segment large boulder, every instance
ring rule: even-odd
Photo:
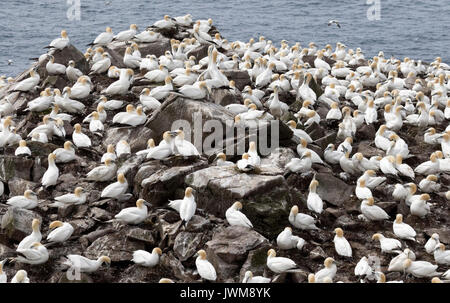
[[[233,167],[222,167],[213,166],[197,171],[187,176],[185,182],[190,186],[196,190],[196,199],[198,207],[203,209],[208,212],[220,217],[224,217],[226,211],[236,200],[240,200],[244,205],[243,213],[247,215],[252,222],[257,231],[270,238],[274,237],[285,227],[279,223],[285,221],[289,213],[290,199],[287,184],[281,173],[280,169],[269,166],[261,166],[261,170],[260,174],[251,174],[241,173]]]
[[[109,256],[113,262],[125,261],[129,261],[132,259],[132,255],[135,250],[145,249],[145,243],[138,241],[133,241],[126,237],[124,237],[119,233],[115,233],[113,234],[108,234],[97,239],[87,248],[85,252],[85,256],[92,259],[96,259],[103,255]]]
[[[342,206],[354,193],[354,186],[349,185],[340,179],[337,178],[332,175],[333,174],[321,173],[316,174],[316,178],[319,183],[317,190],[317,192],[322,199],[327,202],[335,206]]]
[[[10,207],[2,217],[1,224],[2,232],[9,238],[17,241],[21,241],[25,236],[29,235],[32,231],[32,223],[33,219],[39,219],[42,225],[42,217],[38,214],[30,210],[15,208]]]
[[[237,274],[241,264],[247,259],[248,252],[268,242],[264,237],[255,231],[246,227],[238,226],[230,226],[216,233],[211,240],[206,243],[207,253],[210,258],[216,261],[215,263],[221,268],[225,268],[228,269],[224,271],[220,270],[218,272],[220,278],[225,279],[233,277]]]

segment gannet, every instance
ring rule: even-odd
[[[216,165],[219,166],[232,166],[236,165],[234,163],[230,161],[226,161],[226,155],[224,153],[220,153],[216,156],[215,161],[216,159]]]
[[[325,161],[331,164],[339,164],[339,162],[342,156],[344,156],[345,155],[341,152],[335,150],[335,145],[330,143],[326,148],[324,151],[324,157]]]
[[[366,170],[362,176],[358,178],[357,182],[359,182],[361,180],[365,180],[365,184],[367,188],[372,189],[373,189],[380,185],[386,181],[386,177],[380,177],[376,176],[375,170],[369,169],[367,170]]]
[[[319,183],[314,177],[309,186],[309,193],[307,199],[307,206],[309,210],[319,214],[322,213],[324,204],[322,200],[318,194],[317,194],[316,190]]]
[[[349,243],[345,238],[343,234],[343,230],[341,228],[337,228],[334,230],[336,235],[335,236],[333,240],[335,248],[336,251],[339,255],[347,257],[352,257],[352,249]]]
[[[439,276],[443,273],[440,273],[436,272],[438,266],[426,261],[413,261],[410,259],[406,259],[403,265],[405,272],[411,274],[416,277],[421,278],[428,277]]]
[[[9,205],[13,207],[27,209],[32,209],[36,207],[38,203],[37,195],[31,190],[25,190],[24,195],[22,196],[16,196],[12,197],[7,200],[6,204]]]
[[[47,240],[51,243],[62,243],[66,241],[70,238],[74,231],[73,227],[70,223],[58,221],[54,221],[49,224],[49,229],[55,229],[49,233],[47,237]]]
[[[200,154],[195,145],[184,139],[185,135],[183,130],[178,130],[174,132],[177,134],[174,140],[174,152],[175,154],[179,154],[183,156],[199,156]]]
[[[47,187],[55,185],[57,181],[59,174],[59,170],[55,163],[56,155],[52,153],[51,152],[48,156],[48,167],[42,178],[41,182],[42,186]]]
[[[255,169],[255,167],[254,166],[250,164],[249,157],[250,157],[248,153],[244,153],[241,159],[237,161],[236,165],[239,171],[244,172],[249,172]]]
[[[147,154],[146,158],[149,159],[156,159],[161,160],[169,157],[174,154],[174,149],[173,145],[174,145],[173,139],[174,133],[173,133],[169,131],[165,131],[163,135],[163,139],[159,144],[159,145],[154,148]]]
[[[93,133],[98,132],[100,133],[104,131],[104,126],[100,119],[99,120],[99,116],[98,112],[94,111],[93,113],[92,111],[92,118],[90,122],[89,123],[89,131]]]
[[[250,271],[246,271],[244,277],[242,281],[242,283],[270,283],[271,281],[271,279],[270,278],[266,278],[262,276],[254,276],[252,272]]]
[[[289,128],[293,131],[294,136],[298,137],[297,138],[306,140],[307,143],[312,143],[313,141],[309,135],[303,130],[301,129],[297,129],[297,124],[295,121],[291,120],[286,124],[290,127]]]
[[[397,214],[396,218],[393,224],[393,229],[394,233],[398,238],[402,239],[406,239],[414,241],[416,241],[415,239],[416,233],[414,229],[409,225],[403,222],[403,215],[401,214]]]
[[[437,264],[450,265],[450,250],[445,250],[445,245],[441,243],[435,247],[434,254],[434,259]]]
[[[47,110],[51,105],[54,100],[54,97],[51,92],[50,88],[46,88],[45,90],[40,93],[40,96],[28,102],[26,110],[28,110],[34,112],[41,112]]]
[[[217,277],[216,271],[213,265],[206,259],[207,257],[205,250],[201,250],[197,252],[197,257],[195,262],[197,271],[201,278],[206,279],[204,280],[214,281],[218,278]]]
[[[137,126],[145,123],[145,122],[147,118],[145,114],[143,113],[142,106],[137,106],[136,110],[132,104],[128,104],[126,108],[126,112],[121,112],[116,114],[113,118],[113,123],[123,124],[133,126]]]
[[[17,252],[24,256],[19,256],[13,259],[16,261],[20,263],[35,265],[46,263],[49,258],[49,254],[47,248],[40,243],[38,242],[34,242],[29,248],[25,248],[17,249]]]
[[[392,238],[388,238],[384,237],[381,233],[377,233],[372,236],[372,240],[379,240],[381,249],[382,252],[389,253],[396,253],[400,250],[402,245],[400,241],[397,240]]]
[[[439,235],[437,233],[433,233],[432,235],[427,241],[424,247],[425,247],[426,252],[429,254],[433,254],[435,250],[435,249],[440,243],[439,239]]]
[[[123,173],[119,173],[117,176],[117,181],[111,184],[104,188],[101,194],[102,199],[103,198],[107,198],[120,199],[122,195],[123,195],[127,192],[128,188],[128,183]]]
[[[105,52],[105,53],[102,54],[102,59],[99,60],[92,65],[90,70],[89,75],[96,74],[102,74],[108,71],[111,67],[111,59],[109,54]]]
[[[378,206],[374,205],[374,201],[373,197],[370,197],[362,201],[361,206],[361,211],[365,218],[366,218],[371,221],[380,221],[389,219],[389,215],[381,208]]]
[[[161,106],[161,102],[160,102],[156,99],[155,98],[150,96],[150,89],[148,88],[144,88],[141,93],[140,96],[140,102],[144,107],[149,109],[153,111],[157,109]]]
[[[91,86],[92,84],[90,78],[87,76],[80,76],[77,81],[68,91],[67,96],[68,98],[80,100],[88,97],[91,91]]]
[[[115,217],[117,219],[125,222],[128,224],[134,224],[132,225],[138,224],[144,221],[147,217],[148,212],[147,210],[147,206],[145,205],[146,201],[142,199],[138,199],[136,202],[136,207],[130,207],[122,209]]]
[[[312,150],[308,148],[307,147],[307,141],[304,139],[300,139],[301,143],[297,145],[297,153],[302,157],[305,152],[309,152],[311,154],[311,158],[313,164],[314,163],[324,164],[324,163],[318,154]]]
[[[50,205],[50,206],[55,207],[62,207],[66,205],[78,205],[83,204],[85,203],[87,198],[87,194],[82,187],[76,187],[74,191],[74,193],[70,193],[59,196],[54,198],[56,202],[51,204]]]
[[[337,269],[334,258],[329,257],[325,259],[324,264],[325,267],[314,274],[315,279],[316,283],[323,283],[326,278],[328,278],[332,280],[335,276],[337,271]]]
[[[55,59],[53,55],[48,55],[48,59],[49,59],[48,63],[46,64],[46,68],[47,72],[51,75],[61,75],[66,73],[66,66],[62,65],[64,64],[54,63]]]
[[[133,257],[131,261],[139,265],[150,268],[155,266],[159,263],[162,252],[160,248],[156,247],[152,250],[152,254],[144,250],[137,250],[133,252]]]
[[[116,164],[115,164],[111,158],[106,158],[105,162],[104,160],[105,165],[103,165],[93,168],[86,176],[86,180],[90,181],[94,181],[103,182],[108,181],[112,179],[116,176],[117,168]]]
[[[413,260],[417,259],[415,255],[410,249],[406,248],[403,252],[399,252],[399,254],[391,260],[389,264],[388,271],[394,271],[403,272],[404,270],[403,265],[405,260],[409,258],[409,259]]]
[[[68,266],[72,269],[78,272],[83,273],[91,273],[97,271],[103,263],[111,264],[111,259],[107,256],[102,256],[100,257],[96,260],[91,260],[83,256],[71,254],[72,255],[67,255],[67,260],[63,263]]]
[[[186,226],[195,213],[197,204],[196,206],[195,198],[192,194],[193,190],[191,187],[187,187],[185,191],[185,195],[184,198],[180,204],[179,209],[180,218],[182,219],[182,224],[186,224]]]
[[[133,51],[131,47],[127,47],[123,58],[123,62],[126,67],[133,69],[140,67],[140,63],[142,60],[142,58],[134,56],[132,53],[133,53]]]
[[[10,283],[30,283],[30,279],[28,278],[27,273],[25,270],[19,270],[11,280]]]
[[[207,97],[208,93],[211,93],[211,89],[208,87],[206,82],[204,81],[200,81],[202,82],[197,82],[192,85],[187,84],[183,86],[179,89],[179,92],[184,96],[188,98],[196,100],[197,99],[204,99]]]
[[[31,69],[29,75],[30,73],[30,77],[25,79],[18,83],[13,87],[12,91],[16,91],[27,92],[33,90],[39,84],[40,78],[39,74],[37,73],[36,69]]]
[[[355,189],[355,193],[358,199],[363,200],[367,199],[372,197],[372,193],[370,189],[367,186],[366,188],[365,180],[360,180],[357,185]]]
[[[15,152],[15,156],[31,156],[31,152],[29,148],[27,147],[26,142],[25,140],[20,140],[19,145],[16,149]]]
[[[160,39],[161,38],[161,34],[155,32],[150,29],[146,29],[146,30],[141,32],[141,33],[135,35],[133,39],[141,43],[151,43],[156,41]]]
[[[113,41],[114,35],[111,28],[110,27],[106,27],[106,30],[98,35],[93,42],[88,45],[94,45],[105,46],[111,42]]]
[[[125,104],[125,102],[121,100],[117,100],[113,99],[114,100],[108,100],[107,97],[103,96],[99,96],[101,97],[98,99],[97,112],[99,106],[102,106],[104,109],[113,111],[122,108]],[[105,122],[106,118],[106,113],[102,116],[104,116],[104,120],[102,117],[102,122]]]
[[[370,265],[369,266],[368,258],[365,256],[363,256],[357,264],[354,269],[354,272],[355,276],[361,276],[366,277],[368,278],[373,276],[374,272]]]
[[[242,208],[242,203],[238,201],[231,206],[231,207],[226,210],[225,215],[227,222],[232,226],[236,225],[238,226],[242,226],[250,228],[253,228],[253,226],[249,219],[240,211]]]
[[[160,64],[158,68],[158,69],[151,70],[147,72],[144,76],[144,77],[152,82],[156,82],[157,83],[165,81],[165,80],[169,75],[167,66]]]
[[[217,45],[215,41],[213,39],[207,32],[201,31],[200,32],[200,27],[196,25],[194,25],[193,32],[193,36],[200,44],[205,45],[211,45],[209,44]]]
[[[302,249],[305,243],[305,240],[300,237],[292,235],[292,230],[290,227],[286,227],[277,237],[277,240],[276,238],[278,248],[285,250],[296,248],[300,250]]]
[[[54,39],[49,45],[49,46],[45,48],[48,48],[62,50],[70,44],[70,41],[67,34],[66,30],[62,30],[61,33],[61,37],[59,38]]]
[[[147,148],[136,152],[136,155],[146,155],[151,151],[152,151],[155,146],[155,144],[154,139],[151,138],[147,140]]]
[[[380,162],[380,170],[386,175],[391,175],[398,176],[398,171],[395,167],[395,160],[394,156],[386,156],[382,158]]]
[[[320,229],[315,225],[315,219],[307,214],[299,213],[298,206],[293,206],[291,209],[289,216],[289,222],[295,227],[304,230],[316,230]]]
[[[432,145],[439,144],[441,140],[442,134],[436,133],[436,129],[431,127],[432,128],[427,129],[425,133],[424,134],[424,142]]]
[[[159,86],[151,90],[150,95],[151,96],[158,100],[161,100],[167,97],[172,90],[173,92],[172,78],[169,76],[167,76],[164,81],[165,81],[165,85],[161,86]]]
[[[73,142],[78,148],[83,147],[90,147],[92,143],[89,137],[81,132],[81,125],[77,123],[77,124],[74,125],[74,131],[72,135],[72,138]]]
[[[272,271],[276,273],[282,273],[292,269],[298,268],[295,262],[288,258],[282,257],[276,257],[276,253],[274,249],[269,249],[267,255],[267,259],[266,263],[268,268]]]
[[[66,141],[64,144],[64,148],[58,148],[53,151],[53,155],[54,153],[56,157],[55,159],[55,163],[67,163],[71,161],[75,160],[76,156],[75,153],[75,149],[73,143],[70,141]]]
[[[131,24],[129,28],[129,30],[122,31],[113,37],[113,41],[115,41],[126,42],[130,40],[136,35],[138,28],[136,24]]]
[[[410,206],[410,210],[411,214],[422,218],[426,216],[430,211],[430,205],[426,202],[431,199],[430,198],[429,194],[422,194],[419,199],[413,200]]]
[[[120,79],[116,81],[109,85],[108,88],[104,89],[101,93],[103,94],[110,95],[124,95],[129,92],[129,88],[131,84],[131,80],[134,74],[133,70],[131,69],[126,69],[124,72],[124,76],[119,78]]]

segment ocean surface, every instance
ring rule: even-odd
[[[297,40],[304,46],[313,41],[323,48],[328,42],[334,47],[336,42],[342,42],[352,48],[361,47],[367,57],[376,55],[382,49],[386,56],[393,56],[402,59],[406,56],[428,62],[438,56],[442,57],[444,62],[450,63],[450,0],[429,0],[425,1],[407,0],[337,0],[333,1],[297,0],[248,1],[244,0],[210,1],[201,0],[183,1],[175,0],[169,1],[105,0],[6,0],[1,2],[0,15],[0,75],[15,76],[30,66],[29,58],[37,57],[44,52],[43,47],[60,34],[61,29],[67,29],[72,44],[84,52],[87,44],[108,26],[112,27],[114,33],[127,29],[131,23],[136,23],[141,31],[167,14],[171,16],[178,16],[192,13],[194,20],[212,18],[224,37],[230,40],[241,40],[247,42],[249,38],[263,35],[277,44],[283,39],[288,40],[292,46]],[[340,20],[341,28],[326,25],[330,19]],[[372,15],[368,19],[368,10],[379,8],[379,17]],[[77,12],[81,13],[78,18],[67,18]],[[80,3],[79,11],[76,3]],[[8,60],[14,61],[8,65]]]

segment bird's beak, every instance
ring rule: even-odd
[[[178,134],[178,132],[176,131],[171,131],[170,134],[172,137],[176,137]]]

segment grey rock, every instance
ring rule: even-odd
[[[120,233],[115,233],[113,234],[108,234],[97,239],[85,250],[85,255],[90,258],[95,259],[102,255],[106,255],[110,257],[112,262],[127,261],[131,260],[132,258],[133,251],[142,249],[146,249],[144,243],[137,241],[132,241],[127,238],[120,235]]]
[[[176,236],[173,249],[175,253],[180,261],[185,261],[191,257],[197,252],[197,248],[200,243],[202,239],[202,234],[200,233],[181,232]]]
[[[32,223],[33,219],[39,219],[42,226],[42,217],[38,214],[33,211],[24,209],[16,208],[8,208],[7,212],[2,216],[2,220],[1,225],[3,231],[9,239],[12,239],[17,241],[21,241],[25,236],[29,235],[32,231]]]

